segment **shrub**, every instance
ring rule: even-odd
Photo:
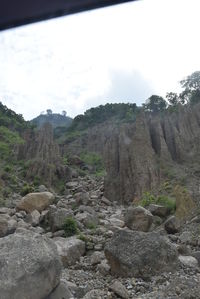
[[[176,209],[176,203],[175,199],[169,198],[170,197],[163,195],[161,195],[157,197],[156,203],[164,206],[168,207],[171,212],[174,213]]]
[[[22,196],[26,196],[25,195],[34,191],[34,188],[32,186],[28,185],[24,185],[20,193]]]
[[[146,207],[150,205],[151,204],[155,204],[162,205],[168,208],[169,208],[170,212],[173,213],[175,212],[176,208],[176,203],[175,199],[173,199],[167,196],[163,195],[155,196],[149,192],[146,192],[143,196],[142,200],[140,202],[139,200],[139,205]]]
[[[89,229],[93,230],[97,228],[97,225],[95,223],[91,222],[86,225],[88,229]]]
[[[105,171],[102,158],[99,154],[92,152],[84,152],[82,153],[81,153],[80,157],[83,162],[88,165],[91,166],[92,170],[92,171],[97,177],[101,177],[105,175]]]
[[[65,236],[68,237],[72,236],[76,234],[77,234],[78,230],[77,224],[75,220],[71,217],[67,217],[69,218],[66,218],[65,223],[64,221],[63,229],[65,232]]]
[[[5,173],[6,172],[10,172],[12,169],[13,168],[9,165],[6,165],[4,168]]]
[[[88,240],[88,239],[84,234],[80,233],[78,236],[78,240],[79,239],[84,242],[86,243]]]

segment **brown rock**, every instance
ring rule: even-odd
[[[47,208],[47,207],[53,203],[54,199],[55,198],[53,194],[49,192],[39,192],[37,193],[30,193],[23,197],[17,205],[16,209],[19,211],[19,210],[23,210],[29,213],[33,212],[35,210],[41,212]]]
[[[151,225],[153,222],[153,216],[149,211],[142,207],[138,206],[139,207],[129,207],[125,215],[125,225],[132,230],[142,231],[146,232],[150,229]]]

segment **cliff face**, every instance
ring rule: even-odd
[[[64,152],[80,153],[83,149],[99,153],[103,156],[107,173],[105,180],[105,193],[108,198],[125,203],[133,200],[142,195],[143,191],[148,191],[159,186],[162,180],[168,176],[167,172],[173,172],[177,178],[190,177],[190,183],[187,185],[196,196],[199,192],[198,182],[200,173],[199,160],[200,162],[200,104],[190,108],[180,107],[178,112],[174,113],[167,113],[163,116],[153,116],[142,114],[139,115],[134,123],[116,125],[110,123],[106,123],[92,128],[88,130],[87,134],[64,146]]]
[[[50,186],[54,184],[56,180],[61,179],[66,179],[70,177],[70,172],[69,168],[63,165],[62,159],[60,154],[58,145],[54,142],[53,135],[53,130],[51,124],[45,124],[41,129],[35,132],[31,130],[26,132],[24,137],[25,143],[19,147],[18,156],[20,160],[22,159],[30,162],[26,172],[26,179],[34,179],[35,175],[36,176],[42,179],[44,183]]]

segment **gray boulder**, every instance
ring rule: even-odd
[[[100,299],[104,298],[105,292],[103,290],[97,289],[95,289],[90,291],[82,298],[85,299]]]
[[[199,267],[200,265],[200,251],[195,251],[197,252],[193,252],[192,255],[198,262]]]
[[[148,208],[148,209],[153,215],[161,217],[165,217],[170,214],[170,209],[167,207],[161,205],[151,204],[150,204]]]
[[[109,289],[112,291],[121,298],[126,299],[130,298],[129,297],[129,293],[128,292],[124,286],[119,280],[115,280],[110,286]]]
[[[66,185],[67,188],[72,189],[79,187],[78,186],[78,182],[76,181],[70,181],[72,182],[67,182]]]
[[[198,261],[195,257],[191,256],[182,256],[181,254],[178,258],[181,263],[182,264],[187,267],[194,268],[196,268],[198,265]]]
[[[73,212],[74,211],[63,208],[56,209],[58,208],[52,206],[49,211],[49,222],[51,229],[52,232],[54,232],[62,229],[65,222],[67,218],[71,217],[73,216]]]
[[[109,264],[111,268],[111,272],[119,276],[126,277],[131,277],[131,276],[144,278],[165,271],[171,271],[176,267],[178,254],[175,245],[169,242],[167,238],[160,235],[159,233],[153,232],[146,233],[142,232],[136,232],[121,230],[114,234],[113,238],[106,244],[105,249],[105,254]]]
[[[26,222],[30,223],[32,226],[35,226],[39,225],[41,217],[40,213],[36,210],[32,211],[29,215],[28,213],[26,217]]]
[[[84,226],[89,228],[90,227],[98,225],[99,219],[98,221],[98,216],[95,212],[95,214],[91,214],[87,212],[82,212],[84,213],[79,213],[75,215],[76,220],[83,224]]]
[[[60,283],[46,299],[73,299],[74,297],[71,293],[67,284],[65,280],[61,280]]]
[[[89,204],[90,198],[88,192],[79,192],[75,194],[74,197],[75,200],[77,205],[85,205]]]
[[[166,233],[172,234],[177,233],[179,231],[180,227],[180,226],[179,222],[175,216],[170,216],[172,217],[169,217],[166,221],[164,225],[165,229],[168,232]]]
[[[0,237],[3,237],[9,234],[15,233],[13,232],[16,230],[17,226],[17,221],[9,216],[10,215],[4,214],[0,214]]]
[[[59,284],[61,269],[61,263],[54,243],[49,239],[29,231],[23,230],[23,233],[16,233],[0,239],[0,294],[1,299],[39,299],[43,299],[50,294],[55,287]]]
[[[125,225],[132,230],[137,231],[142,231],[146,232],[150,229],[151,225],[153,222],[153,215],[146,209],[140,206],[136,207],[129,207],[126,212],[125,215]]]
[[[58,237],[53,239],[57,247],[58,253],[62,261],[64,267],[66,267],[75,264],[78,260],[79,262],[80,257],[84,255],[85,251],[85,242],[81,241],[75,237],[66,238]]]

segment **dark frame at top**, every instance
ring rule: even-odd
[[[119,4],[127,2],[135,1],[137,0],[0,0],[0,30],[3,30],[15,27],[32,23],[57,17],[76,13],[86,11],[93,9]]]

